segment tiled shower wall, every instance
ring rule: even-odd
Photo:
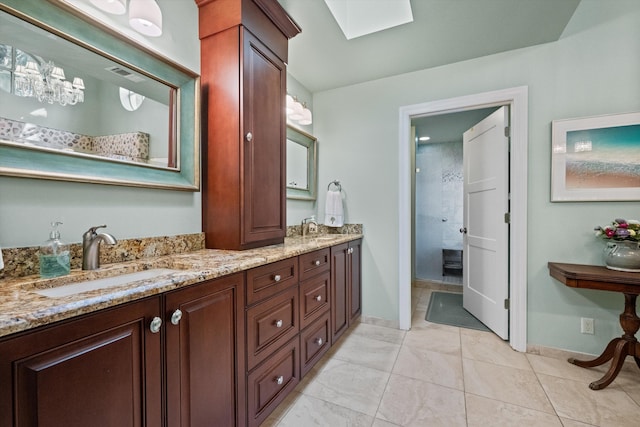
[[[416,150],[416,169],[420,169],[416,174],[416,215],[415,240],[416,244],[415,259],[415,270],[417,279],[442,280],[442,249],[462,249],[463,239],[459,230],[463,225],[463,166],[462,141],[443,143],[419,144]]]

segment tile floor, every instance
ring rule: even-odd
[[[307,375],[293,392],[261,426],[265,427],[350,426],[386,427],[397,426],[492,426],[562,426],[566,427],[593,426],[640,426],[640,370],[635,366],[626,366],[616,380],[604,390],[593,391],[588,388],[588,383],[601,377],[605,371],[604,367],[589,370],[570,365],[565,360],[515,352],[494,334],[431,323],[424,320],[431,289],[413,288],[414,309],[412,330],[407,332],[364,323],[356,324]]]

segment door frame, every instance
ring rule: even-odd
[[[510,109],[510,126],[511,130],[510,153],[510,186],[511,220],[509,254],[509,287],[510,309],[509,317],[510,343],[511,347],[520,352],[526,351],[527,339],[527,195],[528,125],[528,86],[511,88],[399,107],[399,183],[398,190],[399,218],[398,243],[399,323],[400,329],[409,330],[411,326],[411,300],[412,220],[411,185],[413,172],[411,168],[411,118],[420,116],[439,115],[495,106],[509,105]]]

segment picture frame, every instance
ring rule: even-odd
[[[570,119],[554,120],[552,126],[551,202],[598,201],[640,201],[640,112]]]

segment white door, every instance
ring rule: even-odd
[[[502,107],[463,134],[464,199],[463,231],[464,233],[463,307],[503,339],[508,339],[508,310],[505,306],[505,301],[508,297],[508,249],[509,229],[504,216],[509,212],[508,185],[509,181],[508,138],[504,129],[508,124],[508,107]]]

